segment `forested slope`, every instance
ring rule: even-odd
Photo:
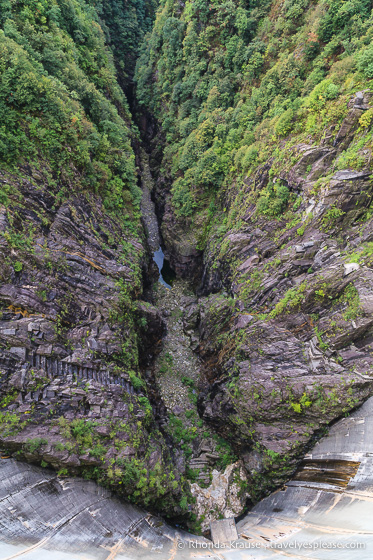
[[[119,0],[99,0],[91,3],[95,8],[99,16],[101,25],[105,33],[107,43],[111,46],[119,72],[119,76],[124,86],[128,85],[128,82],[132,80],[139,51],[145,35],[151,31],[156,9],[158,5],[157,0],[131,0],[127,2],[122,2]]]
[[[244,2],[186,2],[184,8],[177,2],[161,2],[150,41],[146,42],[137,66],[137,95],[139,102],[160,119],[166,147],[163,168],[170,173],[172,181],[172,202],[176,216],[187,217],[206,209],[219,190],[233,179],[241,179],[283,147],[282,138],[290,137],[318,139],[328,123],[333,126],[334,136],[347,110],[347,100],[357,88],[366,89],[372,76],[372,49],[370,45],[372,32],[371,7],[370,0],[333,2],[286,1],[285,2],[255,1]],[[287,200],[283,192],[284,205],[269,210],[261,204],[260,209],[269,215],[280,214]]]

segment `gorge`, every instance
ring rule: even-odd
[[[236,517],[241,540],[256,539],[254,525],[271,539],[286,538],[330,511],[339,536],[348,530],[342,511],[350,498],[359,522],[351,529],[350,538],[372,535],[364,521],[371,497],[371,398],[373,390],[373,242],[371,161],[373,110],[372,2],[365,0],[215,0],[129,0],[23,0],[18,2],[0,1],[0,302],[0,442],[4,485],[0,508],[4,558],[38,554],[56,542],[56,558],[85,552],[73,520],[82,515],[88,558],[141,557],[147,547],[164,558],[193,557],[187,546],[178,553],[177,542],[208,538],[211,521]],[[32,520],[44,496],[54,511],[55,527],[40,512],[40,523]],[[107,529],[90,528],[98,500]],[[32,506],[25,514],[13,493]],[[69,529],[78,549],[67,542]],[[65,506],[76,501],[83,509]]]

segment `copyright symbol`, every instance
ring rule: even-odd
[[[183,542],[179,541],[178,541],[177,545],[178,549],[183,549],[185,545]]]

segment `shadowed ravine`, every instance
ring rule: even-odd
[[[147,240],[148,247],[154,261],[158,268],[159,274],[159,282],[168,289],[172,287],[168,282],[172,280],[175,276],[164,254],[161,244],[161,236],[159,230],[158,222],[155,210],[155,205],[152,199],[153,181],[149,165],[149,159],[148,155],[143,148],[140,149],[141,169],[141,186],[142,190],[141,207],[141,213]]]

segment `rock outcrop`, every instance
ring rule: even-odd
[[[141,271],[146,266],[142,239],[108,214],[97,197],[75,193],[61,201],[57,192],[47,188],[47,179],[41,174],[29,174],[23,178],[3,173],[2,181],[12,186],[11,205],[2,208],[0,247],[3,266],[0,293],[2,312],[0,323],[0,394],[2,409],[0,428],[0,444],[15,456],[46,466],[52,466],[61,473],[84,474],[141,503],[167,509],[173,501],[177,515],[183,484],[181,470],[177,468],[159,429],[146,392],[143,369],[160,349],[164,327],[160,314],[150,303],[141,301]]]
[[[206,487],[202,487],[195,483],[191,483],[191,492],[196,501],[194,509],[198,519],[203,519],[201,526],[202,531],[207,532],[210,528],[210,523],[218,518],[224,517],[231,518],[237,517],[242,514],[245,509],[246,503],[248,496],[246,490],[247,475],[243,465],[239,462],[229,465],[223,473],[213,469],[211,483]]]
[[[249,490],[253,501],[289,477],[313,440],[333,421],[359,405],[373,392],[372,334],[373,330],[372,301],[373,296],[372,253],[373,226],[368,207],[373,196],[369,171],[339,170],[324,178],[339,161],[342,148],[332,148],[331,140],[320,147],[300,145],[293,148],[298,160],[290,166],[285,161],[278,175],[290,188],[298,190],[299,207],[287,220],[271,220],[258,214],[250,202],[239,211],[240,220],[221,237],[213,234],[204,254],[204,273],[200,290],[202,296],[187,315],[184,324],[205,364],[205,383],[200,386],[199,410],[203,418],[222,435],[234,442],[235,450],[244,463],[251,481]],[[353,142],[351,119],[358,119],[352,108],[342,123],[339,133],[340,142]],[[369,107],[370,93],[364,92],[355,96],[352,104],[361,98],[365,107]],[[261,174],[262,188],[269,182],[268,165],[266,175]]]

